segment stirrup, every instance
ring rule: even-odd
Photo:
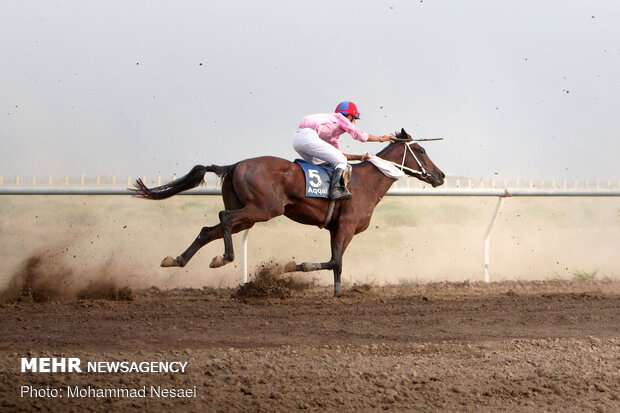
[[[345,186],[337,186],[339,187],[334,187],[330,192],[329,197],[330,199],[337,200],[349,199],[353,196],[352,195]]]

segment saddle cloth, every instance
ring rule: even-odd
[[[329,191],[331,179],[334,171],[334,167],[328,167],[313,164],[302,159],[295,159],[295,163],[299,164],[304,172],[306,185],[306,197],[323,198],[329,199]],[[345,186],[350,179],[351,173],[351,166],[348,164],[347,169],[343,175],[345,180]]]

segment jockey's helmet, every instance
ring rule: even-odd
[[[336,113],[340,113],[345,116],[349,115],[353,115],[352,116],[357,119],[361,118],[358,110],[356,106],[353,102],[346,101],[342,101],[344,102],[339,103],[335,111]]]

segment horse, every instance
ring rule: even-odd
[[[332,201],[322,198],[306,198],[304,173],[298,164],[278,157],[264,156],[242,160],[234,164],[225,166],[211,165],[197,165],[186,175],[164,185],[149,189],[139,178],[135,183],[134,195],[144,199],[161,200],[202,184],[206,172],[213,172],[221,178],[221,191],[225,209],[219,212],[219,225],[203,227],[194,241],[182,254],[175,258],[168,256],[161,263],[161,267],[184,267],[201,247],[214,240],[224,238],[224,255],[214,257],[210,264],[213,269],[234,261],[233,243],[231,235],[250,228],[257,222],[264,222],[278,216],[283,215],[298,223],[318,226],[330,231],[331,255],[330,261],[318,263],[300,263],[290,262],[284,267],[285,272],[301,271],[332,270],[334,275],[334,296],[342,296],[341,276],[344,252],[354,236],[368,228],[373,211],[395,180],[385,175],[369,161],[353,165],[348,188],[353,195],[351,199]],[[396,134],[396,139],[375,155],[395,165],[407,175],[412,176],[435,187],[443,184],[445,175],[430,159],[423,147],[413,140],[403,129]],[[327,220],[326,215],[331,208],[331,219]]]

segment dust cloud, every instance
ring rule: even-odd
[[[55,247],[35,253],[25,259],[16,272],[9,278],[7,286],[0,293],[0,301],[6,302],[23,301],[43,302],[50,301],[71,301],[81,299],[102,299],[118,301],[133,300],[133,294],[131,289],[123,284],[119,277],[118,265],[111,259],[103,266],[98,266],[93,268],[77,270],[63,261],[62,256],[67,249]]]
[[[189,246],[203,226],[216,225],[223,202],[217,196],[179,196],[163,201],[151,201],[125,197],[67,196],[10,196],[0,198],[0,252],[3,264],[0,270],[0,289],[7,289],[17,273],[38,273],[37,284],[53,291],[59,297],[68,294],[73,297],[90,282],[94,288],[100,280],[114,280],[111,288],[168,288],[232,287],[240,284],[240,235],[233,236],[237,260],[219,269],[209,269],[210,259],[223,253],[223,243],[219,239],[202,248],[185,268],[162,268],[158,265],[166,255],[177,256]],[[386,197],[377,207],[368,230],[354,237],[343,258],[343,281],[345,285],[415,284],[442,281],[482,281],[483,236],[497,201],[493,198]],[[512,198],[506,200],[491,234],[490,269],[492,281],[517,280],[571,279],[577,275],[588,278],[619,278],[620,270],[617,248],[620,243],[620,200],[613,198]],[[249,232],[248,267],[257,277],[263,263],[308,262],[324,262],[330,259],[329,232],[313,227],[296,224],[282,216],[269,222],[256,224]],[[327,285],[334,281],[331,271],[297,274],[299,279]],[[76,285],[67,292],[54,286]],[[44,282],[50,274],[54,274],[54,282]]]
[[[288,298],[293,294],[307,290],[314,286],[315,283],[313,279],[308,279],[293,275],[285,275],[284,270],[284,266],[280,263],[272,261],[260,264],[257,269],[255,274],[251,274],[249,282],[240,286],[234,296],[240,299],[253,297]]]

